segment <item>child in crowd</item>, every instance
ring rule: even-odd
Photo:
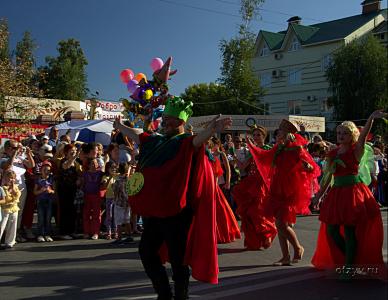
[[[105,223],[107,234],[106,239],[110,240],[112,237],[112,224],[113,226],[113,233],[115,238],[118,239],[117,226],[114,220],[113,215],[114,205],[114,198],[113,185],[117,177],[117,165],[113,162],[107,162],[105,170],[105,174],[102,179],[101,185],[101,189],[106,189],[105,200]]]
[[[3,201],[1,201],[1,207],[2,219],[0,223],[0,241],[5,232],[5,249],[14,247],[16,237],[17,225],[18,213],[19,209],[18,205],[21,193],[16,183],[16,173],[9,169],[3,172],[3,180],[2,185],[4,193]]]
[[[38,214],[38,225],[39,235],[37,238],[37,242],[52,242],[53,240],[50,235],[51,233],[51,228],[52,206],[54,199],[54,193],[55,195],[52,173],[51,175],[52,165],[49,161],[44,161],[41,168],[41,173],[36,182],[34,188],[34,195],[36,195],[37,206]]]
[[[130,235],[130,209],[128,205],[128,195],[127,191],[126,186],[128,179],[129,169],[129,165],[126,163],[121,163],[118,168],[119,175],[116,180],[113,186],[114,196],[114,216],[115,224],[117,224],[117,229],[118,233],[117,240],[124,242],[131,242],[134,240]],[[124,223],[125,231],[128,236],[126,239],[121,239],[122,229]]]
[[[103,145],[100,143],[96,143],[97,155],[96,159],[97,159],[98,164],[101,170],[104,171],[105,169],[105,164],[104,155],[103,157],[104,152]]]
[[[97,160],[93,158],[88,159],[86,168],[83,174],[84,201],[83,214],[83,218],[84,238],[89,238],[91,235],[91,239],[96,240],[99,236],[99,231],[101,223],[101,205],[100,186],[103,173],[99,167]]]

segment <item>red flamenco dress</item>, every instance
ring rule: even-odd
[[[312,259],[312,264],[318,269],[329,269],[334,270],[344,267],[345,263],[345,255],[335,243],[327,231],[328,225],[340,225],[340,235],[344,238],[344,226],[351,226],[355,227],[356,244],[354,266],[358,267],[369,275],[387,278],[387,270],[383,260],[382,251],[384,233],[381,215],[379,207],[373,195],[367,186],[363,183],[358,175],[358,168],[359,164],[354,155],[354,147],[351,147],[346,153],[338,154],[338,148],[329,153],[329,163],[335,167],[334,176],[334,184],[328,193],[321,206],[320,211],[320,218],[321,224],[315,253]]]
[[[249,250],[256,250],[270,247],[272,242],[276,236],[277,232],[273,217],[264,217],[264,201],[268,199],[268,189],[254,162],[253,158],[250,158],[251,161],[248,167],[248,175],[235,186],[232,193],[234,201],[237,203],[237,213],[241,218],[241,229],[244,233],[244,246]]]
[[[312,195],[318,187],[314,184],[316,178],[320,175],[320,169],[311,156],[304,147],[307,141],[298,134],[295,134],[295,140],[291,141],[287,140],[285,144],[277,144],[270,150],[264,150],[253,145],[250,145],[250,150],[259,171],[265,183],[269,190],[269,200],[264,202],[264,212],[266,217],[273,217],[285,223],[292,224],[296,224],[296,214],[310,214],[309,206],[311,202]],[[305,163],[307,163],[312,167],[311,170],[306,170]]]
[[[230,243],[237,239],[241,238],[241,234],[240,232],[238,223],[230,206],[221,189],[218,184],[216,184],[215,191],[216,213],[216,229],[217,243],[221,244],[226,243]],[[217,178],[223,175],[223,170],[219,159],[213,156],[211,159],[209,156],[209,160],[211,161],[215,178]]]

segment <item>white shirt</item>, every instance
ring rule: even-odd
[[[236,156],[238,161],[241,163],[243,163],[247,161],[247,158],[249,153],[249,149],[244,147],[239,148],[241,149],[235,149]],[[246,176],[247,174],[246,170],[240,170],[240,175],[242,176]]]

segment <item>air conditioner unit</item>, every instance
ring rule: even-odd
[[[279,78],[281,75],[281,70],[277,69],[275,70],[273,70],[272,73],[272,77],[275,78]]]
[[[275,53],[274,56],[275,59],[278,60],[282,59],[283,55],[282,53]]]
[[[308,95],[307,97],[307,101],[313,102],[313,101],[317,100],[317,97],[312,95]]]

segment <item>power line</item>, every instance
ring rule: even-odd
[[[259,10],[271,13],[283,15],[288,16],[295,16],[295,14],[291,14],[279,11],[272,10],[261,8],[259,8]],[[232,5],[239,6],[241,6],[240,5],[234,2],[232,2],[224,0],[215,0],[218,2]],[[325,21],[313,18],[305,17],[303,18],[307,19],[320,22],[324,22]]]
[[[239,15],[230,13],[224,12],[217,10],[210,9],[202,7],[194,6],[189,4],[181,3],[169,0],[157,0],[160,2],[166,3],[178,6],[184,7],[201,11],[206,11],[204,12],[212,13],[220,15],[231,16],[231,17],[240,18],[240,16]],[[283,26],[284,24],[277,23],[263,20],[252,20],[258,22],[267,23],[269,24]]]

